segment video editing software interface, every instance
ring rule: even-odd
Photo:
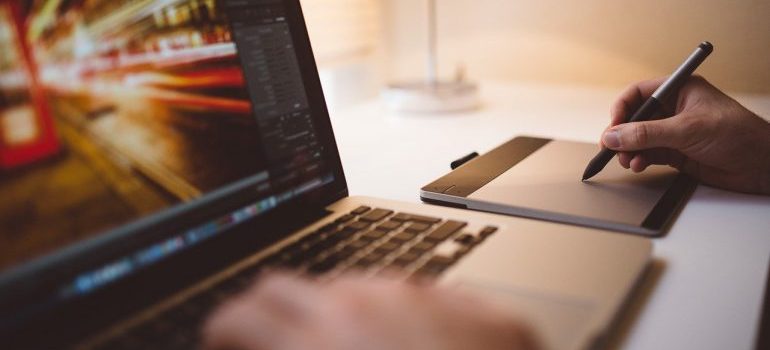
[[[260,201],[183,232],[170,233],[170,237],[78,276],[59,291],[59,297],[83,295],[270,210],[288,200],[333,181],[333,172],[324,159],[325,149],[319,138],[305,89],[286,11],[281,0],[35,0],[18,2],[0,2],[0,194],[0,272],[61,248],[178,204],[189,202],[215,190],[257,189],[265,195]]]

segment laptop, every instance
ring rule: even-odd
[[[0,151],[13,153],[16,161],[3,163],[0,184],[0,331],[4,348],[189,349],[198,345],[200,327],[209,312],[225,299],[249,287],[265,269],[283,269],[330,279],[352,270],[374,275],[390,269],[475,291],[531,322],[545,349],[584,349],[601,345],[619,312],[651,260],[651,243],[643,238],[608,234],[598,230],[421,204],[349,196],[300,5],[298,0],[98,0],[5,2],[0,11],[2,62],[0,66],[1,127],[3,135]]]

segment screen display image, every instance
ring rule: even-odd
[[[223,186],[248,180],[264,190],[267,197],[329,178],[331,172],[323,160],[323,147],[318,140],[288,24],[281,1],[175,0],[36,0],[0,2],[0,135],[0,153],[11,154],[30,142],[53,144],[45,155],[0,168],[0,271],[56,249],[180,203],[189,202]],[[47,128],[53,131],[49,137],[38,140]]]

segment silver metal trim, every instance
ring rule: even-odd
[[[468,209],[480,211],[548,221],[567,224],[637,234],[650,237],[660,236],[664,231],[652,230],[639,226],[635,226],[621,223],[617,223],[570,215],[546,212],[524,208],[492,203],[463,197],[454,196],[421,190],[420,193],[421,198],[452,204],[465,205]]]

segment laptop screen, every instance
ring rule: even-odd
[[[325,107],[312,106],[294,39],[297,34],[287,21],[285,3],[279,0],[33,0],[0,2],[0,236],[0,271],[6,271],[83,240],[108,237],[116,229],[161,217],[168,218],[205,199],[250,191],[255,200],[179,231],[166,233],[148,245],[115,257],[109,262],[81,272],[60,293],[83,294],[225,231],[231,227],[341,179],[335,160]]]

